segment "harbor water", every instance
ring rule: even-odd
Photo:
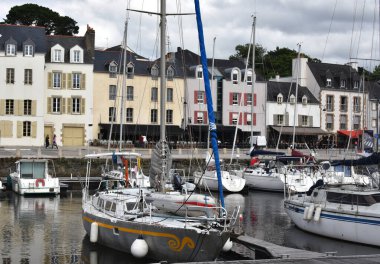
[[[89,263],[93,264],[110,263],[149,263],[149,260],[138,260],[127,254],[98,245],[92,245],[85,233],[81,218],[81,192],[68,192],[65,196],[49,197],[24,197],[8,191],[1,194],[0,205],[0,229],[1,235],[0,244],[2,263]],[[242,227],[247,235],[280,245],[320,252],[336,252],[336,255],[349,255],[380,254],[380,248],[333,240],[304,232],[296,228],[291,222],[283,209],[283,195],[279,193],[251,191],[245,194],[232,194],[226,195],[226,207],[232,207],[240,204],[242,213],[241,222]],[[253,257],[255,253],[241,245],[234,245],[233,250],[246,257]]]

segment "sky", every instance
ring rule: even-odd
[[[237,45],[251,42],[253,16],[256,16],[255,42],[260,45],[268,51],[284,47],[294,50],[298,50],[297,44],[301,43],[301,52],[327,63],[337,63],[342,64],[352,61],[356,61],[370,71],[376,65],[380,64],[379,57],[380,50],[379,39],[379,0],[268,0],[264,1],[250,0],[200,0],[207,55],[210,58],[226,59],[236,53],[235,49]],[[127,19],[127,44],[133,50],[143,56],[153,59],[158,57],[157,47],[159,42],[158,19],[156,15],[143,14],[135,12],[126,12],[127,8],[147,11],[158,12],[157,4],[160,0],[56,0],[52,1],[42,0],[0,0],[0,21],[5,18],[12,6],[33,3],[50,8],[62,15],[68,16],[77,21],[80,28],[78,36],[83,36],[89,24],[95,31],[95,46],[99,48],[110,47],[121,44],[126,21]],[[167,23],[168,38],[166,42],[168,51],[176,51],[177,47],[188,49],[199,54],[199,49],[195,15],[177,16],[168,16]],[[190,0],[167,0],[167,13],[194,13],[194,2]]]

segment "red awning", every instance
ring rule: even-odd
[[[363,130],[338,130],[337,132],[340,134],[350,137],[351,135],[351,138],[358,138],[361,134],[362,136]]]

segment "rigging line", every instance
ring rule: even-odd
[[[371,53],[370,57],[371,59],[370,63],[369,70],[372,71],[372,66],[373,60],[372,62],[373,54],[375,38],[375,34],[376,18],[376,8],[374,8],[373,19],[372,33],[371,48]],[[375,1],[375,5],[376,7],[376,3]]]
[[[334,18],[336,10],[337,5],[337,1],[339,0],[335,0],[335,4],[333,9],[333,13],[331,19],[328,32],[326,39],[325,44],[322,55],[322,60],[323,62],[326,50],[327,44],[329,37],[329,36],[331,32],[332,25]],[[315,87],[317,86],[316,84]]]
[[[352,57],[351,54],[352,56],[353,45],[354,33],[356,18],[357,2],[357,0],[355,2],[354,8],[353,21],[351,35],[351,39],[350,43],[349,54],[348,58]]]
[[[361,43],[361,36],[363,25],[364,15],[366,3],[366,0],[364,0],[363,5],[362,12],[361,21],[359,33],[358,43],[357,47],[356,56],[358,56],[360,43]]]
[[[139,29],[137,38],[136,43],[136,49],[139,53],[140,55],[141,53],[141,33],[142,17],[142,13],[139,13]],[[144,0],[142,0],[141,9],[142,11],[144,7]]]

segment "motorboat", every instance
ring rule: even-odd
[[[8,175],[7,180],[7,186],[15,192],[22,195],[35,195],[39,194],[52,195],[56,195],[60,193],[60,186],[59,179],[55,176],[54,164],[52,160],[44,159],[21,159],[15,162],[15,169]]]

